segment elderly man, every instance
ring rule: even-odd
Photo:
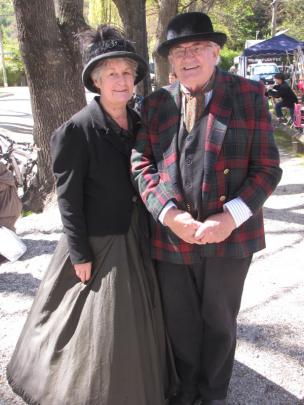
[[[219,70],[216,66],[220,50],[226,40],[226,34],[215,32],[208,16],[202,13],[186,13],[175,16],[168,25],[167,38],[158,48],[159,55],[168,56],[178,80],[169,86],[158,90],[144,101],[142,114],[143,124],[132,155],[132,169],[134,178],[144,203],[152,215],[152,253],[155,260],[162,297],[165,318],[180,381],[179,393],[171,399],[170,405],[184,405],[203,404],[216,405],[225,404],[233,365],[236,341],[236,320],[240,305],[244,281],[254,252],[265,247],[262,212],[263,203],[273,191],[280,179],[279,157],[275,142],[265,99],[263,85]]]

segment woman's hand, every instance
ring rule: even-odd
[[[88,262],[86,263],[78,264],[74,264],[74,268],[77,276],[83,283],[89,280],[91,277],[92,262]]]

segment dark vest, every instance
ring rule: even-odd
[[[204,167],[205,143],[205,137],[208,115],[207,107],[203,115],[193,128],[189,134],[186,129],[182,117],[177,140],[177,149],[179,156],[179,182],[184,198],[184,209],[191,213],[192,217],[196,219],[202,218],[202,193],[201,186],[203,177]]]

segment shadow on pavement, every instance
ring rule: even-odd
[[[253,344],[259,349],[270,352],[276,352],[280,354],[283,354],[291,359],[301,367],[304,356],[304,348],[296,344],[297,340],[294,331],[286,325],[274,324],[248,324],[240,323],[238,326],[238,341],[247,342]],[[290,343],[290,337],[295,336],[293,344]]]
[[[12,123],[1,123],[0,126],[0,128],[5,129],[11,131],[15,133],[32,134],[33,130],[33,126],[28,125],[24,124]]]
[[[289,184],[285,185],[279,185],[276,189],[274,193],[274,195],[280,195],[299,194],[304,193],[304,185],[302,184]]]
[[[231,405],[303,405],[304,403],[303,399],[298,398],[286,390],[258,373],[254,370],[235,360],[234,368],[228,395],[228,404]]]
[[[27,101],[31,100],[28,98],[18,99],[12,98],[14,99],[2,100],[1,101],[1,102],[5,101],[12,102]],[[4,94],[6,95],[2,96],[3,97],[14,96],[14,94]]]
[[[19,259],[19,261],[23,261],[31,258],[46,254],[52,254],[54,251],[57,245],[58,241],[56,240],[51,240],[37,239],[39,240],[31,239],[25,239],[27,238],[21,240],[27,246],[27,250],[25,254]]]
[[[1,92],[0,94],[0,98],[8,97],[13,96],[15,95],[12,93],[5,92]]]
[[[10,111],[6,112],[4,114],[0,114],[0,116],[8,118],[9,117],[13,117],[17,118],[22,117],[32,117],[32,114],[30,113],[14,111]]]
[[[280,221],[297,224],[304,225],[304,214],[294,211],[297,210],[304,210],[304,204],[294,206],[285,208],[273,208],[263,207],[264,217],[268,219]],[[304,195],[304,184],[287,184],[285,185],[279,185],[276,189],[274,193],[275,196],[278,196],[302,194]]]
[[[28,273],[21,273],[12,272],[8,273],[4,273],[0,274],[0,293],[17,293],[28,296],[34,296],[40,283],[40,280],[34,277]]]
[[[295,224],[304,225],[304,214],[298,213],[292,211],[297,210],[304,209],[304,205],[300,205],[293,207],[276,209],[274,208],[270,208],[264,207],[263,210],[264,218],[277,221],[281,221]],[[281,233],[281,230],[277,231]]]
[[[60,228],[60,229],[43,230],[39,230],[39,234],[49,235],[58,234],[62,234],[63,232],[64,231]],[[28,231],[20,232],[18,232],[18,235],[21,239],[24,236],[32,234],[34,232],[33,229],[29,229]]]

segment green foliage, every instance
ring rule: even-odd
[[[88,21],[91,26],[95,28],[101,24],[111,24],[119,26],[121,25],[121,21],[118,10],[116,6],[112,0],[90,0],[88,6]]]
[[[230,49],[237,50],[242,50],[247,39],[264,38],[266,39],[270,32],[271,13],[270,2],[267,0],[254,0],[256,1],[247,0],[243,1],[239,0],[233,0],[225,2],[217,2],[209,14],[213,20],[215,28],[220,29],[227,34],[228,38],[227,45]]]
[[[15,65],[8,64],[5,66],[6,70],[8,86],[17,86],[22,84],[22,81],[24,81],[24,72],[21,71],[17,69]],[[0,86],[4,86],[3,79],[3,73],[1,68],[0,70]]]
[[[3,34],[3,46],[5,67],[9,86],[20,85],[22,77],[24,77],[24,70],[23,63],[21,57],[18,43],[17,38],[13,6],[11,0],[1,0],[0,5],[0,28]],[[1,68],[0,71],[0,85],[3,86],[3,73]]]
[[[224,70],[227,70],[227,72],[232,65],[233,65],[234,61],[234,57],[238,56],[239,54],[239,52],[238,51],[234,51],[225,47],[221,50],[219,67]]]
[[[279,9],[280,22],[279,29],[288,29],[287,35],[303,41],[304,39],[304,0],[282,0]]]
[[[246,39],[269,39],[271,28],[271,0],[196,0],[196,6],[189,0],[179,0],[179,12],[186,11],[190,4],[197,10],[207,10],[213,22],[214,30],[225,32],[228,37],[227,47],[222,50],[220,67],[227,70],[233,63],[233,58],[243,50]],[[9,84],[20,83],[20,77],[23,73],[23,67],[17,43],[15,24],[12,0],[0,0],[0,24],[3,31],[5,52],[13,52],[9,56],[10,60],[6,61]],[[279,0],[278,7],[277,30],[289,29],[287,34],[304,41],[304,0]],[[109,23],[121,26],[121,20],[117,8],[112,0],[84,0],[84,15],[89,24],[94,27],[103,23]],[[157,27],[159,8],[159,0],[146,0],[148,38],[150,53],[155,49],[155,34]],[[0,85],[2,78],[0,73]]]

